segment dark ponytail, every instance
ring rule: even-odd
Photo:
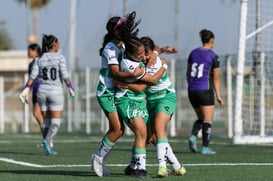
[[[125,18],[116,16],[109,19],[106,25],[107,33],[104,37],[104,40],[102,46],[99,51],[100,56],[101,55],[103,51],[104,48],[108,42],[115,40],[120,40],[124,42],[125,42],[125,39],[130,39],[130,37],[137,36],[139,29],[137,29],[137,27],[141,20],[135,21],[136,13],[134,10],[133,12],[129,13]]]
[[[58,39],[53,35],[45,35],[47,34],[43,35],[42,42],[42,54],[49,51],[49,50],[53,48],[54,42],[58,42]]]
[[[136,17],[136,12],[134,11],[130,13],[126,16],[126,21],[125,21],[118,26],[116,27],[116,31],[118,31],[119,32],[117,36],[118,36],[117,38],[123,41],[124,39],[124,38],[136,36],[138,35],[139,29],[136,27],[140,24],[141,20],[136,21],[135,19]]]
[[[110,18],[107,23],[106,26],[107,33],[104,37],[103,41],[102,46],[99,51],[99,55],[102,55],[103,50],[107,43],[115,39],[115,27],[117,23],[121,17],[119,17],[115,16],[115,17]]]

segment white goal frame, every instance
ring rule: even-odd
[[[243,95],[244,79],[245,59],[246,51],[245,53],[246,47],[246,41],[258,33],[264,30],[270,26],[273,25],[273,21],[271,21],[252,32],[247,35],[246,33],[247,25],[248,0],[241,0],[240,17],[239,43],[238,48],[238,60],[237,64],[236,87],[235,109],[234,124],[234,131],[233,144],[243,144],[266,143],[273,143],[273,136],[265,136],[265,97],[264,93],[265,89],[264,81],[265,83],[264,74],[264,60],[265,54],[261,51],[261,63],[258,71],[260,78],[261,82],[261,86],[259,87],[260,95],[259,99],[260,127],[260,131],[259,129],[260,134],[255,136],[248,136],[244,135],[243,130],[242,108],[243,102]]]

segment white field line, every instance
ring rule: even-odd
[[[84,143],[97,142],[101,142],[101,138],[103,137],[94,136],[96,137],[87,137],[87,139],[76,139],[54,140],[55,143]],[[168,140],[170,141],[168,142],[173,143],[188,143],[188,140],[186,139],[172,139],[172,138]],[[41,142],[41,140],[37,140],[38,136],[33,136],[25,135],[26,138],[35,138],[35,140],[31,139],[26,139],[25,142]],[[117,142],[126,142],[133,143],[134,139],[133,138],[129,138],[123,137]],[[211,141],[210,144],[215,145],[232,145],[232,143],[227,143],[215,142]],[[0,140],[0,144],[3,144],[16,142],[17,141],[5,140]],[[268,143],[264,144],[248,144],[250,145],[267,146],[273,146],[273,143]],[[197,143],[201,143],[200,141],[198,142],[197,140]]]
[[[53,165],[45,165],[35,164],[27,162],[12,160],[14,159],[4,158],[0,157],[0,161],[7,163],[18,165],[31,167],[38,168],[55,168],[60,167],[64,168],[75,167],[90,167],[91,169],[91,165],[82,164],[76,165],[77,164],[65,165],[61,164]],[[188,167],[210,166],[273,166],[273,163],[197,163],[195,164],[183,164],[183,166]],[[107,164],[107,166],[112,167],[125,167],[129,164]],[[152,167],[159,166],[156,164],[148,164],[145,166]]]

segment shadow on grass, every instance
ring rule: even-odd
[[[63,176],[67,176],[84,177],[97,177],[97,176],[94,172],[88,171],[73,171],[55,170],[0,170],[0,174],[2,173],[6,173],[22,175],[48,175]],[[111,177],[117,177],[124,176],[124,174],[122,173],[113,173],[112,172]]]
[[[41,155],[38,153],[29,152],[15,151],[0,151],[0,154],[8,154],[23,155]]]

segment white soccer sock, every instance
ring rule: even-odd
[[[134,155],[133,156],[133,152],[131,155],[130,164],[129,164],[131,169],[132,169],[136,170],[137,168]]]
[[[137,170],[143,169],[141,170],[146,170],[146,148],[133,148],[132,153],[130,164],[130,168],[135,169],[133,170],[139,169]]]
[[[168,144],[169,143],[157,143],[156,146],[157,154],[157,158],[159,166],[163,166],[166,167],[166,160],[165,156],[167,152]]]
[[[173,151],[169,143],[167,143],[167,145],[166,156],[168,160],[172,166],[173,169],[176,170],[181,168],[181,165],[177,159],[177,158],[173,152]]]
[[[104,136],[101,142],[100,148],[99,149],[97,153],[95,154],[99,156],[99,157],[103,157],[105,159],[112,149],[112,147],[113,147],[115,143],[110,141],[108,137],[106,136]]]
[[[132,159],[133,161],[134,159],[132,166],[131,165],[132,161],[131,160],[130,166],[132,169],[145,170],[146,170],[146,154],[135,154]]]
[[[51,125],[50,125],[48,133],[45,139],[46,139],[46,140],[49,145],[52,144],[54,136],[56,135],[60,126],[61,122],[61,118],[52,118],[51,121]]]

